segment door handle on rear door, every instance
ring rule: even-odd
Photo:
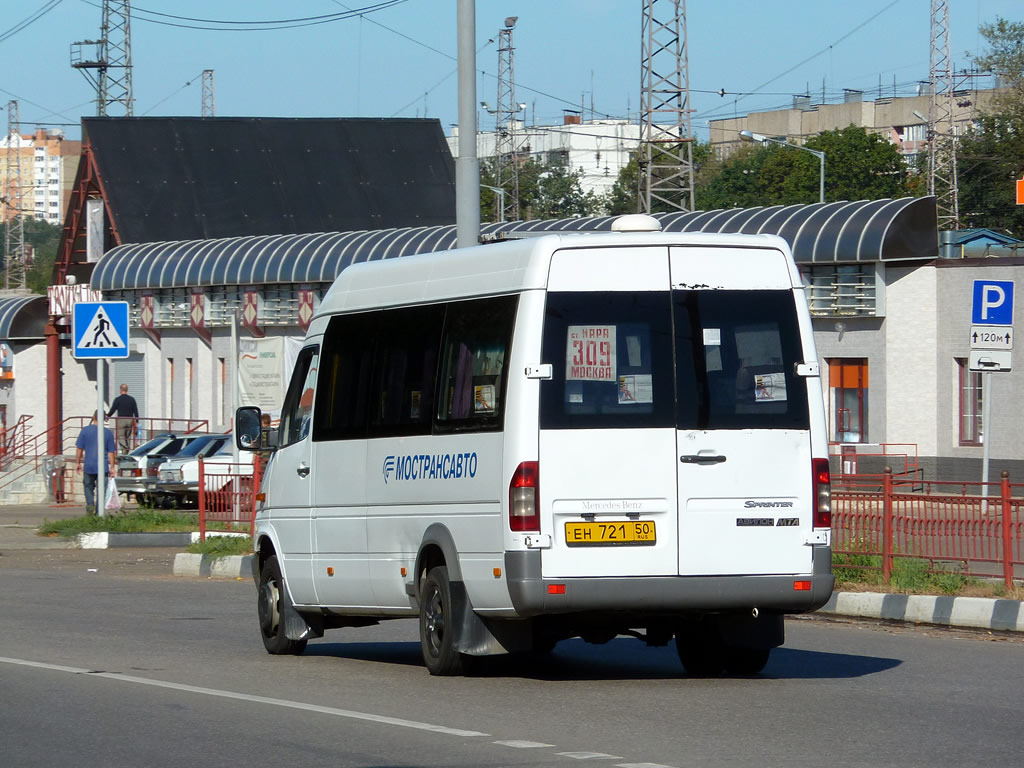
[[[724,463],[728,458],[723,455],[699,454],[692,454],[679,456],[682,463],[697,464],[713,464]]]
[[[296,469],[297,474],[301,477],[307,477],[310,472],[310,466],[303,461]]]

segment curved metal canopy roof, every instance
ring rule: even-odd
[[[44,338],[44,331],[48,318],[48,303],[45,296],[33,295],[0,298],[0,341],[12,342],[27,341],[38,341]]]
[[[330,283],[351,263],[452,249],[456,243],[456,226],[441,226],[317,234],[255,236],[209,240],[149,243],[118,246],[105,254],[92,275],[91,286],[100,291],[285,283]],[[927,197],[657,214],[664,231],[779,234],[790,243],[797,263],[848,263],[937,258],[938,254],[935,198]],[[609,231],[615,216],[485,224],[481,235],[486,238],[515,237],[517,233]]]

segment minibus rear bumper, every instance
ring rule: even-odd
[[[541,576],[541,552],[536,550],[505,552],[505,569],[511,600],[517,614],[523,617],[597,611],[614,611],[638,614],[724,612],[755,608],[782,613],[799,613],[817,610],[828,601],[834,586],[834,578],[831,573],[831,547],[814,546],[812,573],[780,575],[608,577],[585,577],[546,579]]]

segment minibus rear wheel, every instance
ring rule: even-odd
[[[698,625],[676,633],[675,643],[678,655],[683,666],[687,673],[696,677],[714,677],[721,673],[726,664],[725,649],[717,633]]]
[[[420,606],[419,626],[422,653],[424,661],[431,675],[444,676],[462,675],[464,659],[455,646],[456,635],[455,622],[457,613],[454,609],[451,586],[446,566],[436,566],[429,571],[422,583],[419,602]]]
[[[746,676],[759,674],[768,662],[771,649],[729,647],[726,652],[725,667],[729,674]]]
[[[290,640],[285,633],[285,612],[288,598],[285,584],[276,555],[267,558],[261,569],[258,596],[258,614],[261,633],[264,645],[268,653],[276,655],[299,655],[306,649],[307,640]]]

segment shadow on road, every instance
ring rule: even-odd
[[[543,655],[510,655],[474,658],[468,670],[469,676],[487,678],[512,677],[549,681],[637,680],[674,679],[686,676],[673,646],[650,648],[633,639],[618,638],[604,645],[591,645],[577,639],[562,641],[551,654]],[[829,679],[857,678],[890,670],[903,663],[898,659],[804,650],[783,647],[774,650],[763,673],[747,680]],[[334,657],[407,666],[423,666],[419,644],[412,642],[362,643],[314,643],[304,651],[307,656]]]

